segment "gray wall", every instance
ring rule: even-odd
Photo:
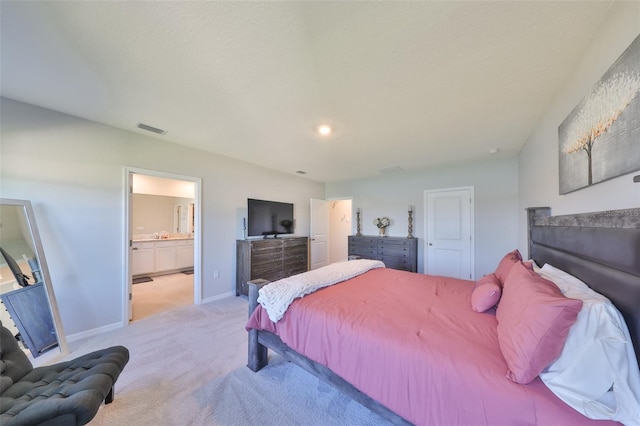
[[[571,112],[584,96],[588,94],[601,77],[640,33],[640,2],[615,2],[596,34],[593,41],[574,70],[566,84],[562,87],[530,136],[519,156],[519,248],[525,253],[527,241],[525,207],[549,206],[553,215],[640,207],[640,184],[632,181],[637,172],[616,178],[564,195],[559,195],[559,166],[558,127]]]
[[[242,235],[241,222],[248,197],[291,202],[295,204],[296,234],[308,236],[309,198],[324,198],[324,184],[174,144],[135,133],[120,130],[78,118],[6,99],[1,99],[0,110],[2,121],[1,133],[0,190],[2,197],[32,200],[66,334],[71,335],[121,323],[122,315],[124,230],[124,166],[134,167],[202,178],[202,300],[230,293],[235,290],[235,239]],[[213,271],[219,271],[221,278],[213,279]]]
[[[504,254],[517,247],[518,189],[517,157],[512,157],[492,158],[482,162],[453,167],[399,173],[364,179],[328,184],[326,190],[327,198],[344,198],[353,197],[353,229],[355,234],[355,212],[357,208],[362,208],[362,233],[366,235],[377,235],[378,231],[371,221],[376,217],[387,216],[392,220],[392,225],[387,228],[387,235],[407,237],[408,228],[408,205],[414,205],[413,235],[419,239],[418,248],[418,272],[424,272],[424,243],[425,231],[424,190],[430,190],[470,186],[474,186],[475,204],[475,276],[479,277],[493,271]]]

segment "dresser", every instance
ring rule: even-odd
[[[417,272],[417,245],[418,239],[414,238],[394,237],[362,236],[348,236],[348,255],[367,259],[380,260],[389,268],[413,272]]]
[[[236,265],[236,296],[248,294],[247,281],[260,278],[270,281],[275,281],[289,276],[308,271],[308,237],[290,237],[288,238],[276,238],[252,240],[236,240],[236,247],[237,260]]]

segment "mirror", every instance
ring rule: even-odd
[[[56,349],[65,355],[68,351],[47,265],[30,201],[9,199],[0,199],[0,303],[0,318],[2,325],[7,327],[34,359]]]

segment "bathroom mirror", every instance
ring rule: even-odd
[[[68,350],[44,253],[31,204],[29,200],[0,199],[0,299],[2,303],[0,307],[0,317],[2,322],[31,354],[35,358],[48,352],[59,351],[65,355]]]

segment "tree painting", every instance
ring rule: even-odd
[[[639,34],[558,127],[559,181],[559,194],[564,194],[620,176],[640,170],[640,36]]]
[[[582,151],[586,153],[588,165],[588,186],[593,184],[592,150],[599,137],[610,129],[610,128],[640,91],[640,74],[627,72],[614,75],[611,79],[600,83],[586,100],[584,106],[573,119],[568,130],[567,138],[561,150],[568,155]]]

